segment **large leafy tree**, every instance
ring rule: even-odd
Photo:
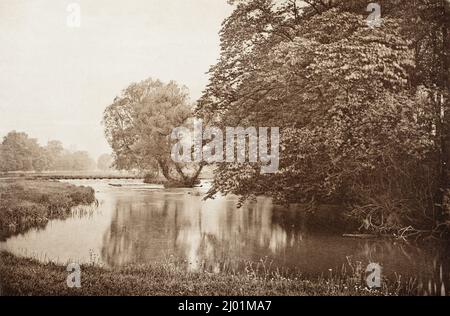
[[[444,101],[437,105],[433,96],[444,96],[444,89],[440,89],[445,71],[442,53],[445,25],[443,17],[434,15],[442,1],[417,1],[416,8],[420,7],[422,18],[434,21],[434,27],[412,33],[410,20],[417,17],[396,1],[383,1],[383,25],[379,28],[369,28],[366,24],[366,3],[362,1],[310,1],[310,6],[302,9],[299,2],[285,1],[256,0],[237,3],[236,11],[225,22],[221,33],[222,47],[221,59],[211,70],[211,81],[200,102],[197,112],[200,116],[211,117],[220,123],[260,126],[278,126],[282,128],[280,172],[272,175],[260,175],[258,163],[241,166],[223,164],[219,167],[210,196],[218,191],[241,194],[245,197],[260,194],[270,195],[280,202],[328,202],[348,204],[353,215],[363,221],[367,227],[375,230],[404,232],[407,227],[422,228],[436,225],[435,205],[442,201],[435,192],[443,192],[443,169],[435,167],[445,160],[443,136],[448,134],[441,117]],[[427,47],[422,50],[435,52],[435,58],[431,58],[421,50],[421,45]],[[434,76],[434,80],[428,81],[424,79]]]
[[[202,169],[202,164],[174,162],[171,157],[171,133],[174,128],[188,126],[192,116],[192,106],[190,105],[186,88],[178,86],[174,81],[165,84],[158,80],[148,79],[138,83],[132,84],[122,92],[121,96],[115,98],[114,102],[105,110],[104,117],[105,133],[114,153],[115,166],[120,169],[138,169],[144,171],[158,168],[167,180],[190,186],[195,183]]]

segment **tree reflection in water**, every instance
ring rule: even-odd
[[[395,273],[416,279],[416,283],[426,283],[431,279],[435,279],[432,262],[435,256],[415,246],[389,240],[366,240],[348,239],[316,229],[307,228],[300,209],[274,208],[270,200],[262,197],[255,202],[250,202],[238,209],[235,197],[219,197],[213,200],[202,201],[202,197],[189,194],[183,189],[178,190],[119,196],[116,203],[110,227],[104,235],[102,253],[103,261],[112,266],[118,266],[130,263],[143,263],[165,261],[169,258],[184,264],[189,271],[203,271],[218,272],[224,268],[233,270],[242,269],[242,262],[258,262],[265,259],[275,267],[285,268],[308,275],[326,275],[330,269],[341,269],[343,265],[361,263],[364,267],[370,262],[380,263],[386,276],[395,278]]]
[[[242,270],[247,262],[263,262],[269,266],[307,275],[327,275],[345,267],[350,272],[358,266],[362,271],[371,261],[382,265],[383,277],[395,280],[401,275],[402,281],[411,278],[423,294],[441,293],[443,282],[448,292],[449,268],[449,249],[431,246],[421,247],[415,244],[386,239],[363,240],[343,238],[341,234],[323,223],[306,219],[303,210],[299,207],[286,208],[273,206],[270,200],[262,197],[253,202],[246,203],[242,208],[236,208],[237,197],[219,197],[205,201],[188,189],[150,189],[141,184],[123,182],[123,187],[111,187],[106,182],[84,181],[75,184],[95,187],[100,204],[94,211],[74,210],[74,216],[63,221],[59,220],[52,221],[42,229],[31,230],[27,233],[11,237],[6,242],[0,242],[0,248],[15,254],[62,263],[73,260],[91,264],[91,255],[95,254],[98,262],[110,266],[120,266],[132,263],[176,262],[190,271],[208,271],[213,272]],[[339,209],[325,209],[324,214],[335,214]]]
[[[116,266],[134,262],[148,262],[161,260],[171,255],[186,263],[189,270],[197,271],[203,269],[210,271],[218,271],[225,260],[235,259],[244,260],[252,260],[260,256],[266,255],[267,248],[274,254],[284,249],[288,243],[294,244],[294,236],[288,236],[285,230],[272,221],[271,204],[269,199],[261,198],[255,203],[246,204],[243,208],[236,209],[236,198],[217,199],[204,202],[201,197],[197,196],[178,194],[156,194],[152,196],[143,196],[130,198],[126,196],[118,198],[110,227],[104,236],[104,246],[102,252],[103,259],[108,265]]]

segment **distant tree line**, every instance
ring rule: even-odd
[[[98,158],[97,163],[97,168],[102,171],[109,171],[114,170],[113,164],[114,162],[113,158],[111,154],[103,154]]]
[[[0,171],[4,172],[19,171],[82,171],[91,170],[96,168],[96,163],[89,155],[86,151],[72,151],[65,149],[60,141],[54,140],[48,142],[46,146],[41,146],[35,138],[31,138],[25,133],[21,132],[11,131],[5,136],[0,144]]]

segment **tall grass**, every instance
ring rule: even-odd
[[[397,295],[396,288],[383,288],[379,290],[371,290],[355,278],[345,277],[339,274],[332,273],[314,278],[305,278],[301,275],[289,274],[279,270],[270,268],[270,263],[264,260],[255,263],[243,262],[248,267],[243,270],[225,270],[214,273],[202,271],[198,272],[187,272],[184,265],[177,261],[171,260],[165,262],[140,265],[130,265],[119,268],[106,268],[91,264],[81,266],[81,288],[68,288],[66,284],[68,273],[65,266],[51,263],[41,263],[31,259],[19,258],[5,252],[0,254],[0,258],[3,263],[0,267],[0,276],[2,280],[4,295],[209,295],[259,295],[263,296],[268,295],[355,295],[362,296]]]

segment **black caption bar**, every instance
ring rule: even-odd
[[[340,311],[362,315],[377,315],[382,316],[393,306],[397,305],[403,312],[423,310],[429,312],[436,308],[448,306],[449,298],[429,297],[301,297],[40,297],[0,297],[0,311],[23,306],[33,309],[37,309],[62,316],[68,314],[81,314],[87,311],[98,310],[104,312],[109,310],[131,316],[131,311],[141,310],[143,315],[160,315],[166,313],[171,314],[175,313],[180,314],[204,315],[227,314],[264,315],[268,314],[281,315],[313,315],[324,310],[333,313]]]

